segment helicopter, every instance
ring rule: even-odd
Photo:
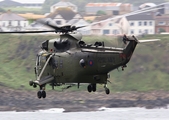
[[[40,90],[36,93],[38,98],[46,98],[46,93],[45,88],[47,84],[51,84],[52,88],[68,84],[67,88],[71,87],[71,84],[76,84],[79,89],[80,84],[84,83],[88,84],[87,89],[88,92],[96,92],[97,88],[97,84],[103,84],[104,89],[106,94],[110,94],[110,89],[108,88],[109,78],[110,78],[109,73],[111,71],[117,69],[121,67],[123,71],[127,67],[127,63],[129,62],[138,43],[148,42],[155,41],[159,41],[159,39],[145,40],[138,40],[136,36],[132,35],[126,36],[128,35],[124,35],[120,38],[126,46],[123,48],[113,47],[109,47],[105,46],[104,42],[96,42],[92,44],[88,44],[83,41],[81,33],[77,32],[77,30],[85,26],[78,27],[69,25],[62,26],[58,26],[50,21],[46,20],[41,20],[40,23],[46,25],[54,30],[38,31],[24,31],[4,32],[0,32],[1,33],[35,33],[50,32],[61,33],[59,37],[54,39],[46,40],[41,44],[41,50],[37,53],[35,66],[34,68],[36,79],[29,81],[29,85],[35,87],[39,86]],[[131,14],[123,15],[124,16],[141,13],[142,11],[138,11]],[[143,11],[145,12],[150,11],[147,8]],[[111,19],[118,19],[116,17]]]

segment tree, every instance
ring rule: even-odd
[[[55,4],[59,2],[61,0],[45,0],[45,1],[42,7],[42,12],[45,13],[49,13],[50,11],[50,7]]]
[[[99,16],[106,15],[106,12],[105,12],[101,10],[97,11],[96,15]]]
[[[166,30],[162,28],[159,28],[159,32],[158,30],[159,33],[166,32]]]
[[[6,11],[2,8],[0,8],[0,12],[4,12]]]

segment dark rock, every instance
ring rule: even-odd
[[[70,92],[65,92],[47,91],[47,98],[43,99],[38,99],[36,95],[36,91],[16,90],[10,89],[6,87],[2,86],[0,86],[1,90],[3,90],[0,94],[0,111],[29,111],[33,111],[41,109],[58,108],[64,108],[66,113],[67,112],[89,111],[94,111],[101,107],[117,108],[122,107],[144,107],[148,109],[156,108],[160,108],[161,107],[166,108],[169,103],[169,92],[163,91],[142,92],[134,92],[116,93],[112,93],[108,96],[101,92],[90,93],[82,91],[80,92],[74,92],[68,91]]]

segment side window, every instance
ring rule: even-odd
[[[134,22],[132,22],[131,21],[130,26],[134,26]]]
[[[40,67],[40,63],[41,61],[40,56],[38,56],[38,64]]]
[[[8,25],[11,26],[12,24],[11,20],[10,22],[9,20]]]
[[[36,62],[36,66],[40,66],[40,57],[41,56],[37,55]]]

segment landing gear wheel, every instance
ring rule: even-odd
[[[92,84],[92,91],[95,92],[96,92],[96,84]]]
[[[88,85],[87,89],[89,93],[90,92],[92,91],[92,85]]]
[[[44,91],[42,91],[41,94],[43,98],[46,98],[46,92]]]
[[[36,88],[38,86],[35,84],[33,84],[33,87]]]
[[[29,85],[32,86],[33,86],[33,81],[29,81]]]
[[[42,96],[42,92],[40,91],[37,92],[37,97],[40,99]]]
[[[110,90],[107,88],[105,88],[105,90],[106,94],[110,94]]]

